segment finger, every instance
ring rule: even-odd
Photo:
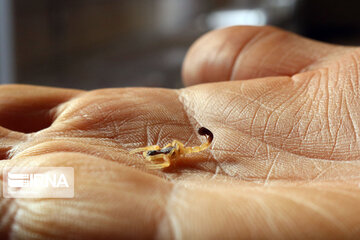
[[[183,66],[183,77],[185,85],[191,85],[208,82],[214,82],[232,80],[238,80],[272,76],[277,76],[292,75],[300,71],[309,67],[317,65],[331,56],[343,52],[346,48],[313,41],[279,29],[271,27],[242,27],[227,28],[211,32],[202,37],[192,45],[186,57]]]
[[[0,126],[11,130],[25,133],[34,132],[45,128],[51,125],[54,112],[51,111],[57,106],[82,92],[78,90],[74,90],[32,86],[24,85],[4,85],[0,87]]]
[[[197,181],[185,181],[175,184],[166,204],[167,211],[160,227],[160,238],[171,235],[175,238],[194,239],[207,239],[216,236],[226,239],[306,239],[310,238],[323,239],[348,239],[356,238],[360,233],[358,226],[360,222],[359,216],[360,208],[357,203],[360,199],[360,192],[357,185],[338,184],[330,183],[298,185],[292,184],[278,184],[266,187],[249,183],[239,184],[230,183],[228,179],[224,179],[222,183],[211,179]]]
[[[167,194],[171,189],[171,183],[157,177],[132,168],[126,167],[115,162],[80,153],[56,153],[39,156],[20,158],[8,162],[7,167],[54,167],[58,166],[74,168],[74,198],[43,198],[37,199],[29,198],[25,199],[19,198],[12,199],[0,197],[0,239],[102,239],[106,238],[113,239],[147,239],[156,234],[156,227],[163,214]],[[1,169],[0,174],[0,184],[2,185],[3,178]]]

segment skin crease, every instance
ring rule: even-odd
[[[87,92],[83,91],[20,85],[0,86],[0,93],[0,167],[23,166],[67,166],[75,168],[75,199],[0,199],[0,239],[93,239],[110,238],[207,239],[232,238],[255,239],[303,239],[307,238],[328,239],[357,239],[360,235],[360,111],[359,72],[360,52],[358,48],[336,46],[313,41],[272,27],[234,27],[211,32],[202,37],[190,48],[183,66],[183,79],[188,87],[178,90],[143,88],[106,89]],[[190,146],[200,145],[205,139],[196,133],[201,125],[213,131],[214,140],[209,150],[187,155],[164,170],[148,170],[141,154],[129,155],[128,151],[138,147],[156,144],[162,146],[176,139]]]

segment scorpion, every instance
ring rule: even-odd
[[[206,136],[207,141],[203,143],[199,146],[189,147],[185,147],[184,144],[177,140],[173,140],[172,142],[161,148],[160,146],[156,145],[149,146],[135,149],[129,152],[131,154],[142,152],[145,159],[153,164],[148,165],[149,168],[154,169],[161,169],[169,167],[173,161],[177,160],[178,158],[190,153],[195,153],[203,151],[207,149],[211,145],[213,138],[213,133],[205,127],[198,128],[198,134],[202,136]],[[158,162],[162,160],[159,164]]]

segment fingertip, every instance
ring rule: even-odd
[[[183,64],[182,72],[184,84],[188,86],[201,83],[234,80],[240,80],[273,76],[288,76],[298,72],[330,52],[334,47],[331,45],[309,40],[292,33],[284,31],[275,27],[267,26],[258,27],[252,26],[236,26],[209,32],[200,38],[192,45],[187,54]]]
[[[242,45],[258,33],[259,29],[252,27],[230,27],[225,29],[214,30],[204,35],[194,42],[194,43],[190,48],[185,58],[183,65],[182,72],[184,84],[187,86],[201,83],[210,82],[226,81],[230,77],[229,74],[235,57]]]

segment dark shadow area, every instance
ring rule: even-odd
[[[25,106],[23,107],[17,107],[15,111],[13,107],[3,108],[1,109],[0,120],[0,126],[15,131],[19,132],[28,133],[36,132],[49,127],[53,121],[52,117],[49,113],[49,109],[38,108],[31,106]]]
[[[9,147],[4,147],[0,148],[0,161],[3,160],[9,160],[9,151],[12,149]]]

